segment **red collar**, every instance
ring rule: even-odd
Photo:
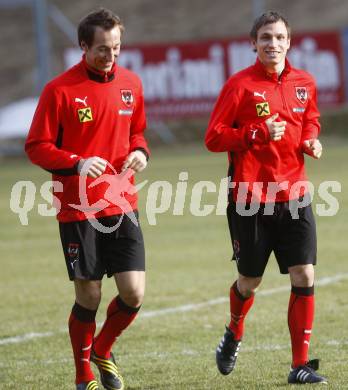
[[[257,57],[257,59],[254,65],[254,69],[259,73],[266,77],[275,81],[278,81],[280,77],[282,80],[288,74],[289,74],[292,68],[290,63],[287,59],[286,57],[285,62],[285,66],[279,78],[276,72],[275,73],[271,73],[267,71],[265,67]]]
[[[100,71],[92,67],[88,64],[86,60],[85,55],[83,55],[82,58],[82,62],[88,74],[89,78],[95,81],[101,82],[103,83],[112,81],[115,77],[115,75],[117,67],[115,61],[110,71],[106,72]]]

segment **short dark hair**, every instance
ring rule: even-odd
[[[286,18],[279,13],[275,11],[267,11],[260,16],[255,20],[251,30],[250,35],[251,39],[256,41],[257,39],[257,34],[260,28],[263,26],[270,24],[277,23],[278,21],[282,21],[285,25],[288,33],[288,38],[290,38],[291,33],[291,29],[289,23]]]
[[[100,8],[100,9],[89,14],[82,19],[79,24],[77,29],[78,39],[79,46],[81,47],[81,43],[85,42],[89,48],[93,43],[94,35],[96,27],[102,27],[106,32],[117,26],[120,28],[121,33],[125,30],[122,22],[120,18],[111,11],[104,8]]]

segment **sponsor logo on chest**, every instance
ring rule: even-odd
[[[261,92],[263,93],[255,91],[254,92],[254,97],[261,97],[265,102],[266,100],[266,96],[265,98],[266,92],[266,91]]]
[[[133,114],[133,110],[131,109],[119,109],[118,111],[119,115],[131,116]]]
[[[93,121],[93,115],[91,107],[87,103],[88,96],[83,97],[85,98],[79,97],[75,97],[74,101],[78,107],[77,110],[79,122],[83,123]],[[134,101],[134,96],[131,89],[123,89],[119,91],[121,95],[121,100],[127,108],[122,108],[118,109],[118,114],[124,116],[131,116],[133,113],[133,108],[132,108]]]
[[[262,117],[265,116],[270,115],[270,109],[269,104],[266,100],[266,92],[265,90],[263,91],[253,91],[253,96],[259,98],[261,98],[263,101],[256,103],[256,112],[258,117]]]
[[[78,113],[79,121],[82,123],[92,121],[93,119],[92,111],[90,107],[88,107],[84,108],[78,109]]]
[[[270,109],[269,104],[268,102],[265,102],[261,103],[257,103],[256,106],[256,111],[258,116],[260,117],[270,115]]]
[[[82,108],[77,108],[78,118],[81,123],[88,122],[93,120],[93,116],[91,107],[88,107],[87,101],[88,97],[88,96],[83,97],[85,98],[75,97],[74,102],[77,103],[78,107],[85,106]]]
[[[301,113],[305,112],[305,108],[301,107],[295,107],[291,110],[293,110],[293,112],[297,113]]]

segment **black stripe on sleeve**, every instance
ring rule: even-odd
[[[63,176],[68,176],[77,175],[78,173],[78,169],[77,171],[79,161],[77,161],[73,167],[69,168],[65,168],[52,170],[47,169],[45,170],[53,174]]]
[[[58,149],[60,149],[62,145],[63,137],[63,127],[60,123],[59,125],[58,132],[55,144]]]
[[[64,168],[52,170],[48,169],[44,169],[47,171],[53,174],[63,176],[69,176],[76,175],[78,172],[77,168],[78,166],[78,162],[80,161],[77,161],[72,168]],[[58,149],[60,149],[62,145],[63,139],[63,131],[64,131],[63,127],[60,123],[59,126],[56,140],[55,144]]]

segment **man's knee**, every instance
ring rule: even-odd
[[[84,292],[84,299],[86,300],[95,306],[99,306],[99,304],[101,300],[101,291],[94,289],[92,290],[88,290]]]
[[[131,307],[136,308],[140,307],[143,301],[145,289],[145,272],[141,271],[131,271],[127,272],[115,274],[115,278],[120,297],[125,304]]]
[[[250,297],[255,294],[262,280],[262,277],[247,277],[240,274],[237,283],[237,287],[240,294],[246,298]]]
[[[289,266],[289,271],[291,282],[292,285],[298,287],[309,287],[313,286],[314,282],[314,268],[312,264],[308,264],[306,265],[301,265],[290,267]]]
[[[96,310],[100,304],[101,296],[101,281],[89,281],[75,280],[75,284],[76,300],[80,305],[84,307],[92,310]]]
[[[135,308],[137,308],[141,306],[143,302],[144,296],[144,290],[141,288],[129,288],[119,292],[121,298],[124,303],[129,306]]]

